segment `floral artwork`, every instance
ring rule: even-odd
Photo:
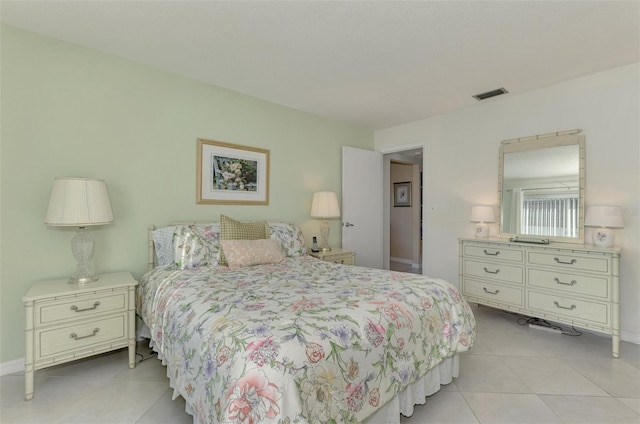
[[[177,270],[173,267],[159,267],[145,275],[138,286],[137,312],[151,332],[152,344],[167,367],[172,386],[183,396],[199,422],[242,423],[313,423],[362,422],[396,395],[449,357],[468,350],[475,341],[475,320],[469,306],[455,287],[444,281],[420,275],[341,265],[303,256],[286,258],[282,263],[249,266],[234,270],[218,266]]]
[[[196,200],[197,204],[238,204],[267,205],[269,190],[269,150],[255,148],[217,141],[198,139],[196,164],[197,168],[196,177],[197,192]]]
[[[214,168],[213,173],[213,185],[219,190],[257,191],[257,161],[253,161],[244,159],[237,159],[229,157],[213,155],[211,162]]]

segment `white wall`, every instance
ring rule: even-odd
[[[501,140],[578,128],[582,129],[586,137],[587,154],[585,202],[587,206],[596,204],[617,205],[624,207],[625,228],[616,232],[616,241],[622,248],[620,291],[622,339],[640,343],[640,321],[637,317],[640,301],[640,64],[633,64],[520,95],[508,95],[459,111],[375,132],[376,151],[389,151],[395,146],[424,144],[425,240],[423,258],[424,273],[458,283],[458,237],[469,237],[474,226],[469,221],[470,206],[474,204],[497,204],[498,149]],[[591,231],[587,227],[584,238],[590,241]]]

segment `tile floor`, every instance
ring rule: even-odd
[[[460,377],[427,400],[425,405],[417,406],[413,417],[401,419],[402,424],[451,423],[640,423],[640,346],[622,342],[620,359],[612,359],[609,338],[586,333],[579,337],[562,336],[518,325],[516,316],[489,308],[472,305],[478,324],[477,343],[471,351],[462,356]],[[126,349],[113,353],[37,371],[35,399],[26,403],[23,399],[24,378],[22,373],[0,377],[0,423],[14,423],[190,423],[192,418],[185,413],[183,398],[172,400],[165,369],[156,358],[143,361],[133,370],[128,369]],[[138,351],[147,357],[149,350],[141,343]]]

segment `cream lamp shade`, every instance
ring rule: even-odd
[[[587,210],[584,226],[595,227],[599,227],[593,231],[593,244],[598,247],[612,247],[614,243],[614,234],[609,228],[623,228],[622,210],[618,207],[614,206],[590,206]]]
[[[313,196],[311,210],[311,217],[322,219],[320,228],[321,240],[321,247],[323,251],[330,251],[328,243],[330,227],[327,219],[340,217],[340,213],[337,196],[335,192],[327,191],[313,193]]]
[[[64,178],[55,178],[45,219],[45,224],[49,226],[69,226],[78,227],[78,231],[71,241],[72,252],[78,264],[77,270],[70,278],[70,283],[84,284],[95,281],[98,279],[91,269],[90,260],[93,254],[94,242],[86,227],[113,223],[114,219],[106,183],[102,180],[90,178]]]
[[[494,210],[493,206],[481,205],[476,205],[471,207],[471,217],[470,221],[477,223],[475,230],[475,236],[478,238],[488,238],[489,234],[489,227],[487,223],[495,222]]]

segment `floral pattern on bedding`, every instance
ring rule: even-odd
[[[137,311],[151,332],[155,348],[166,365],[173,385],[186,400],[202,423],[314,423],[361,422],[378,408],[445,358],[470,349],[475,339],[475,320],[469,306],[456,289],[445,281],[417,275],[335,264],[304,256],[279,263],[246,267],[236,270],[220,267],[179,270],[158,268],[145,275],[138,287]]]

